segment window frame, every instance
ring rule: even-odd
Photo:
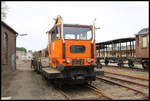
[[[3,43],[4,47],[4,59],[3,64],[8,64],[8,33],[6,32],[4,32],[4,45]]]
[[[148,47],[147,42],[147,36],[142,36],[142,48],[147,48]],[[144,44],[145,41],[145,46]],[[146,40],[143,40],[144,39]]]

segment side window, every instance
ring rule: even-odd
[[[55,31],[54,29],[51,33],[51,41],[54,42],[55,40]]]
[[[147,46],[147,37],[146,36],[142,38],[142,42],[143,44],[142,43],[143,48],[146,48]]]
[[[139,36],[136,36],[136,43],[139,48]]]
[[[8,35],[5,31],[4,36],[4,64],[7,64],[8,62]]]
[[[59,40],[60,38],[60,27],[57,27],[51,31],[50,36],[51,41],[54,42],[55,40]]]
[[[56,35],[56,40],[59,40],[60,38],[60,27],[56,27],[55,31]]]
[[[92,40],[92,36],[91,32],[92,34],[91,30],[87,32],[87,40]]]
[[[51,42],[51,33],[48,33],[48,42]]]

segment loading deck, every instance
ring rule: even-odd
[[[62,75],[60,71],[56,69],[47,67],[46,68],[42,68],[41,72],[44,76],[45,77],[49,79],[53,79],[62,77]]]

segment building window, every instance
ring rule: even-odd
[[[142,38],[143,48],[146,48],[147,46],[147,37],[146,36]]]
[[[136,40],[137,38],[136,42],[138,47],[139,47],[139,36],[136,36]]]
[[[4,36],[4,64],[8,64],[8,35],[5,31]]]

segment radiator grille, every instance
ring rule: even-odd
[[[84,59],[72,59],[72,65],[75,66],[79,66],[84,65]]]

